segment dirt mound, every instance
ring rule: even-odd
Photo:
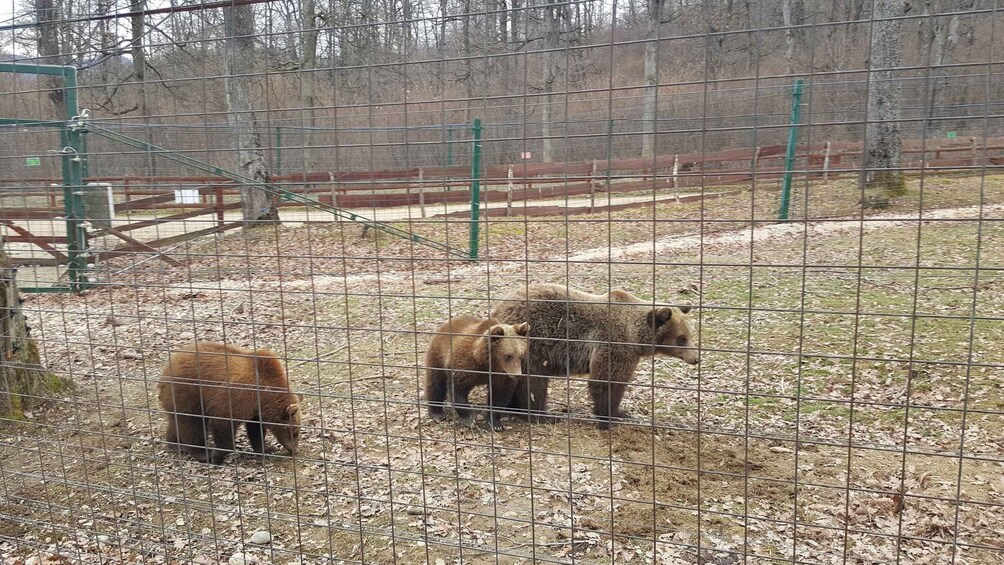
[[[662,534],[679,533],[685,538],[698,532],[723,536],[739,528],[745,513],[754,514],[766,506],[790,504],[794,490],[791,484],[776,480],[786,467],[778,461],[787,451],[773,452],[765,442],[730,436],[691,432],[666,431],[634,426],[619,426],[610,433],[608,447],[612,453],[621,478],[619,491],[615,486],[612,516],[583,518],[579,524],[586,528],[628,537],[657,538]],[[786,466],[790,474],[792,462]]]

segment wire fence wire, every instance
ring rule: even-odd
[[[0,531],[0,555],[7,564],[104,563],[1004,563],[1004,254],[1004,86],[1000,36],[1004,13],[995,1],[695,1],[239,1],[201,4],[114,0],[0,5],[0,62],[75,68],[77,108],[58,77],[0,71]]]

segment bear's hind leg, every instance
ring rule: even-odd
[[[221,464],[230,452],[235,451],[235,422],[227,419],[214,419],[209,422],[209,428],[213,438],[215,449],[212,450],[210,459],[213,464]]]
[[[203,417],[184,414],[171,414],[169,418],[168,441],[171,448],[179,452],[188,454],[200,461],[206,461],[206,438]]]
[[[449,374],[446,370],[435,368],[427,368],[426,391],[426,399],[429,417],[434,420],[443,420],[446,416],[444,410],[445,401],[447,396],[447,386],[449,379]]]

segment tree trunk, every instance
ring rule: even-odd
[[[656,117],[658,90],[658,40],[664,0],[649,0],[648,7],[646,42],[644,60],[644,76],[646,88],[644,96],[644,103],[642,121],[642,157],[652,157],[655,151],[657,126]]]
[[[866,142],[864,161],[865,180],[864,187],[864,204],[869,207],[885,207],[891,198],[905,194],[905,179],[899,169],[901,161],[902,136],[899,122],[901,95],[901,87],[895,69],[901,62],[902,25],[900,20],[889,20],[904,15],[904,0],[875,0],[871,35],[869,65],[869,77]]]
[[[943,66],[949,61],[953,54],[959,39],[959,15],[953,15],[946,18],[937,18],[932,21],[922,20],[920,26],[920,44],[922,49],[926,46],[929,50],[930,72],[927,82],[927,116],[925,134],[934,137],[940,137],[941,129],[935,120],[941,92],[946,81],[942,80]],[[973,0],[964,0],[960,2],[949,2],[947,9],[954,12],[969,10],[973,8],[974,4]],[[929,15],[932,11],[932,0],[926,0],[924,4],[925,13]]]
[[[254,21],[251,4],[223,8],[225,36],[224,51],[225,67],[225,89],[228,111],[228,119],[237,141],[238,170],[241,174],[256,181],[270,184],[271,180],[264,156],[252,101],[253,78],[251,74],[255,72],[254,41]],[[278,222],[279,218],[275,197],[269,191],[244,184],[241,188],[244,222],[247,227],[254,227],[261,224]]]
[[[60,13],[53,0],[35,0],[36,18],[38,25],[37,46],[40,64],[61,65],[65,62],[61,52],[59,32]],[[39,83],[55,106],[56,114],[56,119],[61,120],[68,118],[61,77],[44,75],[38,78]]]
[[[520,33],[521,17],[519,0],[510,0],[510,42],[517,43],[521,37]]]
[[[146,0],[130,0],[130,11],[135,13],[130,17],[131,29],[130,52],[133,63],[133,76],[137,89],[137,98],[136,105],[146,127],[145,136],[147,143],[152,145],[155,141],[150,127],[150,109],[148,103],[148,95],[145,81],[147,66],[144,45],[145,25],[143,12],[146,8]],[[147,166],[147,175],[157,175],[156,161],[153,153],[149,152],[146,154]]]
[[[545,9],[545,27],[544,46],[547,50],[543,81],[543,89],[544,93],[542,105],[542,162],[553,162],[553,145],[551,124],[552,114],[552,92],[557,73],[557,58],[559,54],[555,50],[559,45],[560,38],[559,19],[555,11],[557,9],[556,0],[548,0]]]
[[[302,18],[303,40],[301,70],[301,103],[305,116],[305,122],[308,127],[314,127],[316,123],[315,109],[317,105],[316,96],[316,78],[314,72],[316,65],[318,30],[316,26],[316,17],[315,0],[302,0]]]
[[[473,53],[472,49],[471,32],[471,20],[473,16],[471,10],[471,0],[464,0],[463,5],[463,16],[462,31],[464,76],[465,94],[464,112],[465,118],[465,123],[471,123],[471,106],[473,102],[475,88],[474,83],[472,60]]]
[[[22,313],[15,279],[16,269],[10,268],[5,253],[0,248],[0,419],[22,419],[26,411],[46,400],[55,392],[66,387],[66,381],[46,372],[41,365],[37,346],[29,336],[30,330]]]
[[[801,31],[793,28],[794,25],[801,24],[800,18],[802,9],[800,0],[782,0],[782,12],[783,24],[785,28],[785,74],[792,77],[795,73],[794,64],[796,49]]]

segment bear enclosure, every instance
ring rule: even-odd
[[[1004,10],[994,2],[953,0],[678,2],[659,0],[230,0],[219,2],[8,0],[0,7],[0,553],[5,564],[104,563],[1004,563]],[[234,362],[252,392],[206,386],[202,394],[268,420],[301,421],[297,453],[254,454],[258,439],[238,430],[236,451],[217,466],[171,449],[159,382],[169,355],[197,340],[275,351],[298,398],[252,388],[277,382],[254,363]],[[427,348],[441,326],[455,316],[511,312],[514,294],[541,297],[548,282],[597,295],[591,302],[565,297],[502,328],[513,344],[527,331],[524,376],[472,372],[487,382],[547,382],[547,405],[518,387],[516,395],[554,420],[532,423],[509,405],[497,426],[431,417],[426,392]],[[612,372],[629,379],[618,419],[609,427],[597,391]],[[436,357],[456,364],[483,358],[471,337],[449,340]],[[221,418],[219,404],[196,398],[196,409]],[[482,385],[470,391],[476,409],[490,400]]]

